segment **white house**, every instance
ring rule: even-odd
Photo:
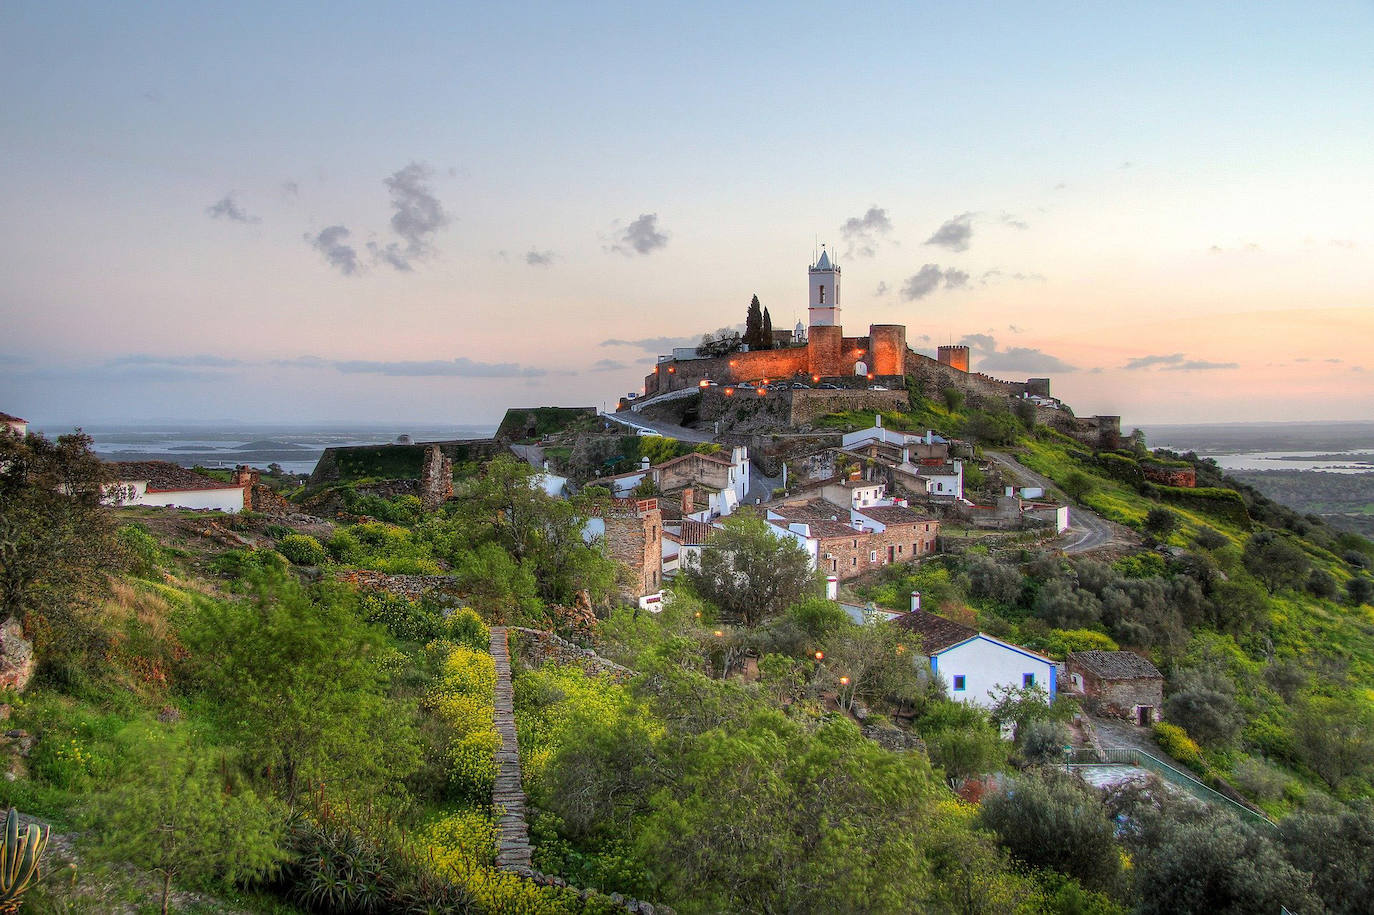
[[[154,506],[216,510],[228,513],[241,512],[248,503],[248,483],[225,483],[165,461],[140,461],[136,462],[113,462],[117,482],[107,487],[104,499],[107,503],[123,506]]]
[[[6,431],[22,439],[27,433],[27,428],[28,424],[26,420],[20,418],[6,413],[0,412],[0,431]]]
[[[1057,694],[1056,666],[1052,660],[1036,653],[1000,640],[972,628],[919,609],[915,609],[895,620],[895,624],[919,636],[921,656],[928,659],[932,673],[942,678],[952,699],[986,707],[992,706],[991,691],[1002,686],[1017,688],[1036,686],[1045,690],[1051,702]],[[919,596],[913,596],[913,603],[919,603]]]

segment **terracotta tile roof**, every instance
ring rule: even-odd
[[[1103,679],[1128,679],[1143,678],[1162,679],[1163,675],[1151,662],[1132,652],[1126,651],[1111,651],[1091,650],[1068,653],[1066,660],[1066,664],[1075,665]]]
[[[161,492],[243,488],[233,483],[216,480],[170,462],[160,461],[135,461],[131,462],[112,462],[117,480],[121,482],[147,481],[149,491]]]
[[[660,469],[671,467],[694,458],[721,464],[727,467],[733,466],[732,461],[728,458],[721,457],[720,454],[707,454],[692,452],[654,465],[654,469]]]
[[[855,509],[858,513],[881,523],[886,526],[910,523],[926,523],[935,519],[914,510],[909,507],[892,505],[894,506],[882,506],[862,507]]]
[[[13,422],[26,423],[27,421],[18,417],[6,413],[0,412],[0,422]]]
[[[716,531],[709,523],[688,519],[683,519],[680,537],[683,545],[702,545]]]
[[[788,520],[770,522],[782,528],[789,529],[790,523],[805,524],[809,528],[811,536],[819,540],[828,540],[854,538],[865,534],[842,522],[829,520],[805,519],[786,519]]]
[[[791,521],[807,522],[812,521],[827,521],[844,519],[841,523],[847,523],[849,516],[849,510],[822,499],[813,499],[805,502],[767,506],[771,511]]]
[[[923,610],[915,610],[897,618],[894,623],[916,634],[921,638],[922,650],[928,655],[936,653],[978,635],[978,630]]]

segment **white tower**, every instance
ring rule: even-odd
[[[838,326],[842,324],[840,310],[840,267],[832,265],[827,253],[823,248],[818,261],[808,269],[809,289],[809,326]]]

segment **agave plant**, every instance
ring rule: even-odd
[[[19,829],[19,816],[17,810],[11,806],[6,816],[2,841],[0,845],[0,913],[10,913],[19,910],[22,895],[39,876],[40,861],[50,835],[50,827],[33,824],[28,825],[21,836]]]

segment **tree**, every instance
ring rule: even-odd
[[[747,627],[754,627],[800,600],[818,585],[806,554],[793,540],[776,534],[766,521],[751,515],[735,514],[726,520],[724,529],[712,534],[703,548],[700,562],[686,571],[686,576],[701,597],[716,605],[726,617],[739,620]]]
[[[113,482],[112,469],[90,452],[91,438],[79,431],[51,441],[34,433],[23,439],[0,433],[0,621],[17,620],[33,633],[39,652],[50,647],[79,656],[99,631],[83,612],[108,587],[108,573],[116,570],[122,557],[110,511],[101,503],[105,488]]]
[[[1072,499],[1081,503],[1085,497],[1096,489],[1096,482],[1093,478],[1079,470],[1072,470],[1065,478],[1061,484],[1063,491]]]
[[[874,621],[862,625],[850,624],[837,630],[825,644],[825,664],[835,681],[839,706],[848,711],[858,698],[872,699],[881,698],[903,703],[917,699],[924,689],[914,662],[918,652],[903,643],[904,634],[895,627],[884,622]]]
[[[1144,531],[1159,540],[1166,540],[1177,528],[1180,520],[1177,514],[1167,508],[1155,507],[1149,510],[1143,524]]]
[[[1308,696],[1299,702],[1293,725],[1295,745],[1300,758],[1334,790],[1338,790],[1349,778],[1374,774],[1374,707],[1359,696],[1347,694],[1338,697]]]
[[[1332,915],[1357,915],[1368,912],[1371,896],[1374,892],[1374,803],[1367,799],[1355,800],[1349,807],[1303,811],[1285,818],[1280,824],[1278,846],[1291,865],[1312,874],[1311,888]]]
[[[1261,531],[1252,535],[1247,541],[1243,551],[1242,558],[1246,569],[1264,584],[1271,594],[1281,587],[1295,585],[1303,580],[1308,574],[1311,564],[1307,556],[1291,537],[1272,531]]]
[[[1347,595],[1351,603],[1356,606],[1374,602],[1374,579],[1363,575],[1355,575],[1347,583]]]
[[[745,342],[738,331],[726,328],[722,328],[714,334],[710,333],[703,334],[702,339],[696,350],[698,356],[707,357],[720,357],[739,350],[743,342]]]
[[[154,736],[137,749],[130,771],[138,775],[92,800],[88,813],[97,858],[114,864],[127,864],[156,873],[161,879],[161,912],[166,915],[173,882],[194,882],[217,878],[227,883],[261,876],[282,860],[283,823],[271,804],[246,787],[226,785],[218,761],[205,751],[196,750],[174,736]]]
[[[743,342],[752,349],[762,348],[762,338],[763,320],[758,296],[754,295],[751,300],[747,312]]]
[[[1202,683],[1193,683],[1172,694],[1165,702],[1165,717],[1171,722],[1183,727],[1191,737],[1206,744],[1215,745],[1228,745],[1233,742],[1245,723],[1243,714],[1230,694]]]
[[[762,349],[773,349],[773,330],[771,316],[767,308],[764,308],[762,317],[760,347]]]
[[[982,801],[981,818],[1016,859],[1033,868],[1048,868],[1073,876],[1089,888],[1108,890],[1116,886],[1121,874],[1121,858],[1114,840],[1115,827],[1098,795],[1078,778],[1051,770],[1044,770],[1025,775]]]

